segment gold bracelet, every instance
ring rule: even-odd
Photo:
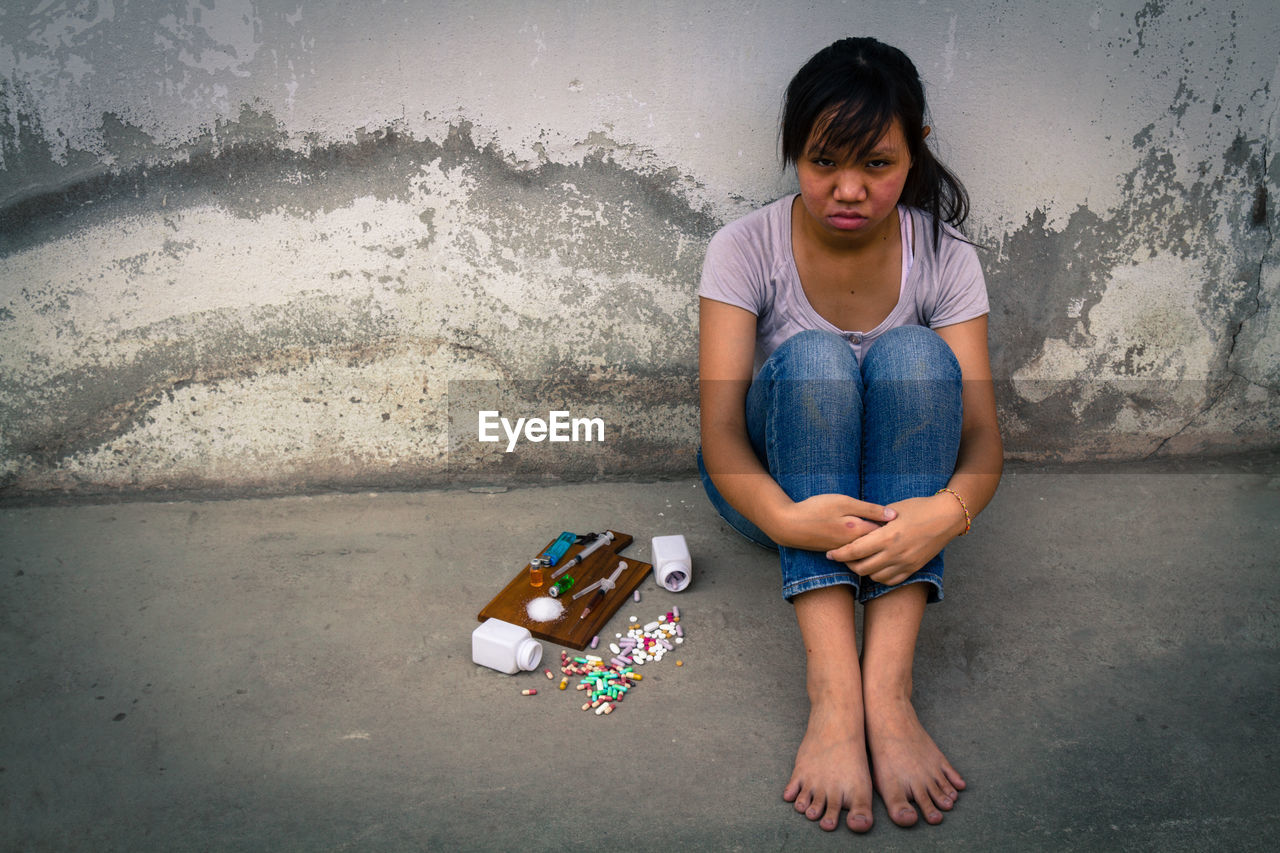
[[[955,497],[959,502],[965,517],[966,525],[965,529],[959,536],[967,535],[970,531],[972,519],[966,504],[962,497],[952,489],[944,487],[934,494],[948,493]]]

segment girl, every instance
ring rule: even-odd
[[[724,227],[709,244],[700,289],[701,473],[710,500],[733,528],[780,553],[783,596],[793,603],[805,651],[810,714],[784,798],[825,830],[836,829],[842,808],[849,828],[860,833],[871,828],[873,786],[896,824],[939,823],[966,784],[921,726],[910,701],[914,647],[926,603],[942,599],[942,548],[964,532],[994,494],[1003,465],[987,346],[987,296],[974,248],[955,232],[969,211],[965,189],[926,148],[925,99],[916,68],[902,52],[869,38],[849,38],[820,51],[798,72],[786,91],[781,134],[783,161],[795,166],[800,190]],[[863,603],[863,647],[860,656],[855,640],[855,602]]]

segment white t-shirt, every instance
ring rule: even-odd
[[[934,248],[932,216],[918,209],[898,206],[903,232],[903,274],[898,302],[886,319],[872,330],[842,330],[827,321],[810,305],[801,284],[793,253],[791,212],[795,194],[777,200],[723,227],[710,241],[704,261],[699,296],[743,308],[757,316],[756,370],[781,343],[802,330],[817,329],[838,333],[847,339],[859,360],[870,343],[889,329],[907,324],[940,328],[990,313],[985,282],[975,249],[944,223],[938,247]]]

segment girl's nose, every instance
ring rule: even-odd
[[[857,173],[847,172],[838,176],[835,188],[835,199],[844,202],[859,202],[865,200],[867,193],[865,181]]]

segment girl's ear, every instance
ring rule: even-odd
[[[922,139],[927,138],[931,131],[931,127],[926,124],[923,128]]]

